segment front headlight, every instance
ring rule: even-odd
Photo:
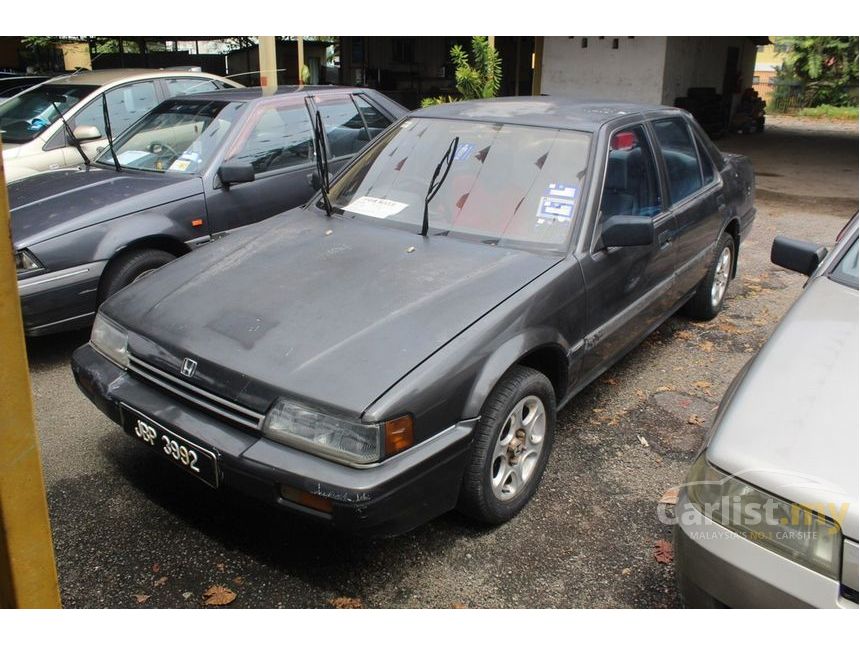
[[[98,313],[93,324],[90,341],[93,346],[107,358],[126,370],[129,364],[128,345],[128,335],[125,329]]]
[[[778,498],[716,469],[707,462],[705,452],[693,464],[685,484],[690,502],[705,516],[734,532],[770,550],[834,579],[839,579],[839,570],[842,539],[841,531],[837,524],[801,505]]]
[[[407,416],[383,423],[365,424],[344,418],[285,399],[279,399],[268,413],[263,428],[263,434],[273,440],[310,452],[355,464],[371,464],[413,445],[412,418]]]
[[[20,277],[42,270],[43,266],[38,261],[31,253],[26,250],[22,250],[15,253],[15,262],[17,275]]]

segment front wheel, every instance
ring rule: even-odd
[[[168,252],[156,249],[139,249],[130,252],[113,260],[107,269],[100,285],[99,298],[100,303],[123,288],[173,260],[175,256]]]
[[[515,516],[534,495],[546,466],[553,442],[556,420],[554,388],[545,375],[529,367],[515,366],[498,383],[485,402],[478,425],[469,463],[462,483],[458,507],[464,513],[488,524],[501,524]]]
[[[684,308],[684,313],[694,318],[702,320],[711,320],[721,311],[726,293],[732,276],[736,249],[734,238],[728,233],[724,232],[718,242],[716,255],[705,277],[699,285],[696,292]]]

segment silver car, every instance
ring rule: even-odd
[[[56,77],[14,96],[0,105],[0,136],[3,142],[3,162],[7,183],[44,171],[79,166],[84,156],[94,159],[107,145],[104,106],[106,102],[112,134],[114,138],[165,99],[179,95],[241,86],[236,82],[206,73],[150,69],[115,69],[111,70],[83,71]]]
[[[777,237],[770,257],[775,264],[809,275],[805,290],[756,357],[740,373],[726,393],[706,446],[692,467],[677,500],[675,529],[676,571],[684,605],[696,607],[858,607],[858,226],[856,214],[844,229],[831,253],[810,243]]]

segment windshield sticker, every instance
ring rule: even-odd
[[[574,200],[576,197],[576,186],[571,186],[563,184],[549,184],[548,191],[546,194],[551,197],[564,198]]]
[[[394,215],[402,211],[409,204],[386,199],[367,196],[361,196],[343,209],[346,211],[377,218],[386,218]]]
[[[548,222],[571,222],[574,214],[576,202],[577,187],[558,183],[550,183],[540,200],[536,216],[540,225]]]
[[[136,150],[126,150],[117,155],[118,160],[121,165],[125,165],[130,164],[137,160],[142,158],[150,154],[149,152]]]
[[[176,171],[183,172],[188,169],[192,162],[189,160],[180,158],[174,161],[168,169],[168,171]]]
[[[475,144],[471,143],[464,143],[458,145],[454,158],[457,161],[464,161],[468,159],[475,148]]]
[[[200,156],[197,152],[193,151],[185,151],[180,155],[179,159],[186,160],[190,162],[196,162],[200,161]]]

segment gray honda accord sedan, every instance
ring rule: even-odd
[[[164,267],[105,301],[95,322],[90,343],[75,351],[72,368],[80,388],[133,438],[213,487],[231,487],[351,531],[388,535],[406,531],[455,507],[486,523],[502,523],[517,514],[536,491],[552,447],[558,409],[677,310],[712,319],[721,308],[741,243],[754,219],[752,170],[746,158],[720,154],[687,112],[672,108],[535,97],[457,103],[419,110],[395,123],[346,166],[309,204],[243,230]],[[319,176],[328,178],[323,151]]]
[[[774,240],[771,259],[778,265],[811,276],[802,294],[759,353],[742,371],[727,391],[706,448],[695,462],[680,493],[676,510],[676,571],[685,605],[695,607],[858,607],[858,235],[856,214],[829,255],[817,245],[783,238]]]

